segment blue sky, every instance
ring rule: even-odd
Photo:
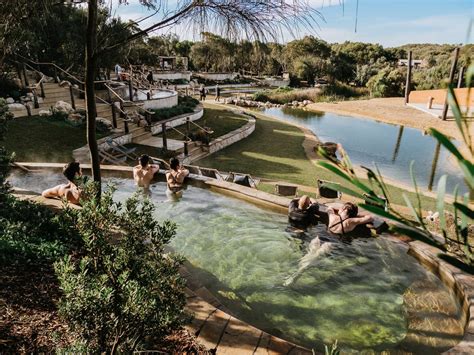
[[[379,43],[385,46],[396,46],[409,43],[466,43],[469,23],[474,17],[474,0],[359,0],[357,33],[355,32],[356,10],[356,0],[344,0],[344,7],[340,5],[340,0],[308,0],[314,7],[320,11],[325,20],[319,20],[319,28],[314,29],[320,38],[329,42],[342,42],[346,40]],[[123,18],[136,20],[149,14],[146,9],[139,5],[137,0],[129,0],[129,5],[122,5],[117,8],[116,14]],[[180,25],[165,32],[177,33],[183,39],[199,39],[199,35],[183,29]],[[304,36],[308,32],[299,32],[296,37]],[[153,18],[142,23],[144,25],[152,23]],[[474,38],[472,31],[469,42],[473,42]],[[290,36],[286,33],[285,40],[292,40]]]

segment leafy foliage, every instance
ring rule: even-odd
[[[189,96],[183,96],[185,97],[180,96],[178,99],[178,105],[168,108],[154,109],[154,114],[152,117],[152,122],[157,122],[171,118],[180,115],[194,112],[195,107],[198,105],[199,101]]]
[[[434,234],[424,220],[421,196],[414,174],[414,161],[410,167],[413,183],[416,193],[416,198],[413,202],[404,194],[406,205],[413,215],[412,219],[407,218],[389,204],[392,198],[389,194],[382,176],[376,167],[375,171],[365,168],[369,183],[364,183],[355,173],[349,157],[342,151],[343,161],[338,161],[326,154],[324,150],[319,150],[320,154],[324,155],[329,161],[319,161],[318,165],[332,172],[346,181],[346,186],[328,183],[327,186],[366,201],[366,202],[358,205],[368,211],[396,222],[389,228],[394,232],[404,234],[434,246],[443,251],[447,251],[453,253],[441,255],[446,261],[457,266],[463,265],[456,257],[464,263],[464,269],[474,274],[474,255],[469,234],[474,216],[474,212],[468,201],[474,197],[474,147],[470,129],[470,121],[466,118],[469,108],[463,113],[452,88],[448,88],[448,100],[455,118],[456,124],[462,137],[463,149],[455,146],[449,138],[434,128],[429,129],[429,133],[444,147],[457,162],[464,175],[464,179],[469,191],[463,196],[459,196],[459,187],[455,186],[453,208],[455,213],[451,219],[451,227],[447,225],[445,217],[446,195],[446,174],[439,179],[437,190],[437,208],[440,217],[439,226],[442,234],[442,238]],[[472,91],[474,75],[474,65],[468,68],[466,79],[466,86]],[[384,208],[384,198],[388,201],[388,212]],[[453,234],[448,233],[450,228],[454,230]]]
[[[96,352],[131,352],[147,340],[152,341],[154,337],[159,338],[180,326],[185,318],[184,310],[185,298],[183,291],[184,282],[179,274],[180,258],[170,253],[165,253],[165,246],[175,234],[175,225],[167,220],[160,225],[153,217],[153,204],[147,199],[143,200],[136,196],[123,203],[114,202],[112,198],[113,189],[108,189],[100,200],[96,199],[96,186],[90,183],[85,190],[85,198],[82,209],[77,211],[69,210],[68,215],[82,237],[84,244],[84,255],[75,260],[69,256],[56,263],[55,267],[64,296],[59,303],[60,314],[66,319],[72,330],[76,332],[90,351]]]

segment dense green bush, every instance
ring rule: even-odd
[[[384,97],[403,96],[403,92],[406,80],[404,72],[400,69],[394,69],[387,67],[374,76],[368,81],[367,86],[369,90],[372,97]]]
[[[9,194],[2,194],[0,203],[1,207],[0,212],[0,263],[10,264],[15,263],[22,263],[28,260],[43,261],[52,261],[57,260],[67,254],[73,249],[78,247],[81,244],[74,230],[68,227],[67,222],[61,214],[56,214],[44,206],[33,203],[29,201],[22,201]]]
[[[181,259],[170,253],[165,253],[165,246],[175,234],[175,225],[167,220],[160,225],[153,217],[154,206],[148,199],[132,198],[123,203],[114,202],[112,198],[113,189],[104,192],[101,199],[97,201],[94,184],[89,184],[86,189],[86,197],[82,210],[71,211],[71,216],[84,242],[84,255],[74,261],[70,256],[55,264],[55,267],[63,294],[59,304],[60,315],[67,321],[70,327],[87,346],[88,351],[113,353],[117,351],[129,353],[144,344],[145,340],[153,342],[153,338],[161,338],[181,325],[185,318],[184,307],[185,303],[184,282],[179,273]]]
[[[179,97],[178,98],[178,105],[170,108],[165,108],[152,110],[154,113],[152,117],[152,122],[157,122],[171,118],[180,115],[193,112],[195,108],[199,103],[199,101],[189,96]]]

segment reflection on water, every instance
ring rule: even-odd
[[[287,220],[285,216],[259,208],[246,202],[191,186],[184,193],[180,202],[167,201],[165,183],[155,183],[150,187],[151,197],[157,207],[155,212],[158,220],[171,219],[178,224],[177,235],[172,241],[172,246],[186,257],[193,266],[190,271],[198,279],[237,317],[273,334],[320,351],[324,343],[329,344],[337,340],[348,353],[351,349],[367,349],[429,353],[437,353],[449,348],[458,342],[463,331],[460,319],[460,309],[453,294],[432,273],[428,272],[406,253],[406,246],[380,238],[355,239],[350,243],[343,243],[335,237],[329,237],[322,226],[316,226],[304,239],[294,238],[286,231]],[[14,185],[39,191],[64,179],[51,174],[45,184],[43,175],[14,175],[10,179]],[[124,200],[136,190],[131,180],[111,179],[117,186],[115,199]],[[309,241],[317,235],[322,241],[310,247]],[[332,244],[324,248],[324,242]]]
[[[415,175],[418,185],[426,189],[436,186],[438,178],[447,173],[447,192],[452,193],[456,184],[460,185],[460,190],[466,193],[467,189],[462,177],[462,173],[455,160],[448,159],[449,153],[443,148],[437,147],[437,141],[429,135],[424,135],[418,130],[408,127],[398,126],[366,119],[362,119],[322,112],[317,112],[287,108],[266,108],[263,112],[276,117],[308,127],[324,142],[328,141],[341,143],[354,163],[359,165],[370,166],[376,163],[384,176],[412,185],[409,169],[410,161],[415,160]]]

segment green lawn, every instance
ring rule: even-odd
[[[302,146],[304,135],[300,129],[292,125],[257,114],[256,130],[250,136],[218,152],[195,163],[200,166],[216,168],[223,171],[230,171],[245,172],[258,177],[287,182],[308,186],[316,186],[316,180],[319,179],[342,183],[342,179],[310,162],[306,155]],[[414,202],[414,194],[394,186],[388,186],[393,198],[392,203],[405,205],[402,195],[404,191]],[[435,209],[435,200],[427,197],[422,200],[425,209]],[[272,187],[264,183],[260,188],[271,193]]]
[[[248,119],[244,116],[237,115],[231,112],[216,106],[205,104],[204,114],[202,118],[194,122],[203,127],[209,127],[214,132],[211,136],[211,139],[219,137],[241,127],[247,123]],[[167,130],[167,138],[182,140],[184,137],[174,130]],[[184,133],[186,132],[186,124],[176,127],[176,129]],[[191,123],[191,131],[195,132],[200,129]]]
[[[12,119],[8,124],[8,128],[5,142],[5,146],[8,151],[15,153],[17,161],[43,162],[67,162],[72,160],[72,151],[86,144],[86,131],[85,127],[75,127],[63,121],[53,121],[47,118],[36,116]],[[98,134],[98,139],[103,136]]]

